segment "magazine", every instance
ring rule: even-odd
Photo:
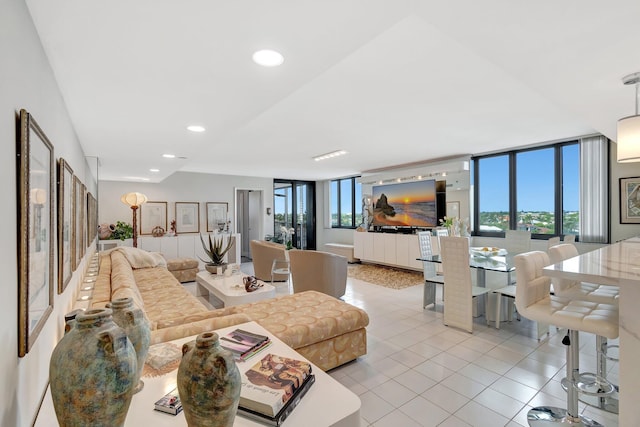
[[[177,388],[175,388],[160,399],[155,402],[155,410],[175,415],[182,411],[183,408],[180,399]]]
[[[233,353],[235,359],[239,361],[244,361],[271,344],[271,342],[268,336],[257,334],[240,329],[235,329],[219,339],[221,347]]]

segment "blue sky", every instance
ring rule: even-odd
[[[554,189],[553,148],[542,149],[518,153],[517,158],[517,188],[518,198],[517,203],[518,211],[554,211]],[[481,202],[480,210],[484,212],[508,211],[508,155],[481,159],[480,180],[482,184],[480,198]],[[575,211],[579,209],[579,145],[564,146],[563,153],[564,211]]]

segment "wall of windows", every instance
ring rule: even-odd
[[[508,229],[529,230],[534,236],[541,237],[568,234],[579,234],[579,184],[580,152],[578,140],[524,150],[516,150],[504,153],[473,158],[474,206],[475,235],[500,236]]]
[[[356,181],[356,177],[332,180],[330,184],[330,201],[331,223],[331,228],[354,228],[362,223],[362,193],[361,184]]]

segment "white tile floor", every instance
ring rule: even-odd
[[[561,343],[564,333],[551,328],[549,338],[539,342],[534,337],[534,324],[526,320],[501,323],[501,330],[487,327],[482,317],[477,320],[472,334],[442,325],[441,305],[437,311],[421,308],[422,286],[416,286],[400,290],[394,290],[349,278],[344,300],[367,311],[371,320],[367,329],[368,353],[357,360],[330,371],[331,375],[361,398],[361,427],[462,426],[527,426],[526,413],[532,406],[543,405],[566,407],[566,398],[559,381],[565,376],[565,348]],[[580,333],[580,370],[595,371],[595,337]],[[580,413],[608,426],[618,426],[618,417],[580,403]],[[609,362],[609,378],[617,382],[617,363]],[[242,264],[244,273],[252,274],[252,264]],[[286,293],[286,286],[279,286],[278,293]]]

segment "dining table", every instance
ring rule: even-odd
[[[638,363],[640,355],[640,237],[635,237],[603,247],[543,268],[547,276],[598,284],[618,286],[620,290],[619,295],[619,409],[618,426],[638,426],[640,418],[640,370]]]

